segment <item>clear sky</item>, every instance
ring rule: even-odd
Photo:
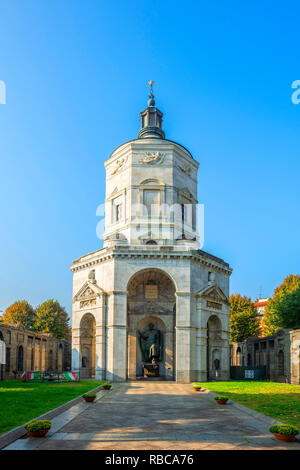
[[[234,268],[230,290],[255,298],[260,294],[268,297],[287,274],[299,272],[300,258],[299,176],[300,170],[300,105],[291,103],[292,81],[300,79],[299,58],[299,2],[184,1],[156,0],[149,1],[55,0],[0,1],[0,79],[6,83],[6,105],[0,104],[0,311],[17,299],[26,299],[34,306],[49,298],[57,298],[71,314],[72,274],[69,267],[75,258],[102,247],[96,235],[96,208],[104,199],[104,162],[115,148],[127,140],[135,138],[139,129],[139,112],[146,106],[149,80],[155,80],[156,103],[163,113],[166,137],[187,147],[199,163],[199,202],[205,204],[205,250],[225,259]]]

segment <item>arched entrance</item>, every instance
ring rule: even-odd
[[[176,308],[175,287],[173,282],[170,278],[164,271],[152,268],[140,271],[131,278],[128,284],[127,311],[128,318],[127,343],[128,354],[127,377],[133,380],[139,377],[143,377],[147,370],[155,370],[158,376],[165,379],[174,380],[175,376],[175,324]]]
[[[208,320],[207,327],[207,380],[215,380],[219,378],[221,373],[222,363],[221,353],[222,351],[222,327],[220,319],[216,315],[212,315]]]
[[[90,313],[86,313],[82,318],[80,324],[80,376],[83,378],[95,378],[95,344],[96,322],[94,316]]]

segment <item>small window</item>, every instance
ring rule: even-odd
[[[185,218],[185,205],[183,204],[181,204],[181,219],[184,224]]]
[[[160,191],[156,190],[144,190],[144,194],[143,198],[145,215],[149,217],[151,216],[155,216],[159,215],[160,195]]]
[[[117,204],[116,207],[115,216],[115,220],[117,221],[121,220],[122,213],[121,212],[121,204]]]

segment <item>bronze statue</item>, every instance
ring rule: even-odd
[[[161,361],[162,351],[162,347],[161,332],[153,327],[155,326],[151,322],[149,325],[149,329],[143,333],[139,332],[140,338],[140,344],[142,355],[143,361],[147,363],[152,362],[152,364],[156,364]]]

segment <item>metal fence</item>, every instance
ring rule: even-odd
[[[230,378],[236,380],[265,380],[267,376],[266,375],[266,366],[257,366],[253,367],[247,366],[231,366],[230,369]]]
[[[21,375],[20,379],[25,382],[50,382],[54,383],[69,382],[76,381],[76,382],[80,381],[80,375],[78,372],[62,371],[24,371]]]

